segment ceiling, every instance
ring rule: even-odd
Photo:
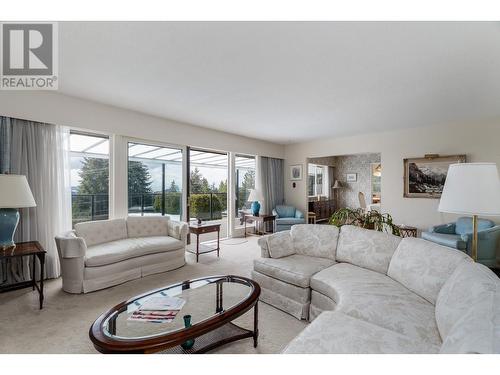
[[[205,127],[284,144],[325,137],[341,136],[393,129],[476,121],[500,116],[500,23],[483,22],[95,22],[64,22],[59,25],[60,44],[59,87],[62,93],[134,110],[153,115]]]

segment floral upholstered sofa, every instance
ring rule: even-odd
[[[261,300],[278,308],[300,319],[307,319],[312,322],[285,348],[284,353],[500,353],[500,279],[485,266],[475,263],[464,253],[417,238],[400,238],[384,233],[345,225],[340,229],[331,225],[294,225],[290,231],[276,233],[259,239],[263,256],[255,261],[252,276],[262,287]]]
[[[145,276],[179,268],[185,265],[185,252],[188,228],[187,223],[173,221],[167,216],[159,217],[129,217],[125,219],[119,219],[85,222],[76,224],[74,230],[55,238],[62,270],[63,290],[70,293],[85,293],[105,288]]]

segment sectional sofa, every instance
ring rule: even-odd
[[[74,230],[57,237],[56,241],[62,272],[63,290],[70,293],[85,293],[105,288],[149,275],[179,268],[185,265],[185,251],[188,228],[187,223],[172,221],[167,215],[157,217],[130,217],[123,219],[84,222],[76,224]]]
[[[294,225],[291,230],[260,238],[262,257],[255,261],[252,276],[262,287],[261,300],[301,319],[312,321],[285,349],[283,353],[500,353],[500,279],[485,266],[475,263],[465,253],[416,238],[401,238],[384,233],[351,226],[343,226],[340,230],[332,225]]]

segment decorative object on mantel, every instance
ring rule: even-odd
[[[357,173],[350,173],[346,174],[346,181],[349,182],[357,182]]]
[[[474,260],[477,260],[478,229],[477,216],[500,216],[500,180],[497,167],[495,163],[463,163],[450,165],[447,178],[438,208],[440,212],[471,215],[473,220],[473,231],[472,238],[471,255]]]
[[[13,238],[19,222],[19,213],[18,208],[35,207],[36,205],[26,177],[22,175],[18,175],[0,174],[0,249],[15,247]]]
[[[302,180],[303,168],[302,164],[298,164],[296,165],[291,165],[290,168],[290,180],[293,181],[298,181]]]
[[[407,158],[403,160],[404,168],[404,197],[409,198],[440,198],[445,184],[449,166],[456,163],[466,163],[466,155],[441,156],[437,154],[427,154],[422,158]]]
[[[353,225],[368,229],[387,232],[400,237],[400,228],[394,223],[391,215],[387,213],[383,214],[377,211],[366,211],[359,209],[341,208],[334,213],[329,220],[329,224],[339,227],[346,225]]]

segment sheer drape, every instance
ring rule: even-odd
[[[259,188],[263,192],[264,199],[262,212],[270,214],[273,209],[278,205],[284,204],[284,162],[282,159],[278,159],[266,157],[260,157],[258,166],[259,176],[258,180]]]
[[[20,209],[21,218],[15,238],[16,241],[38,240],[47,252],[46,261],[46,277],[53,278],[60,276],[60,268],[54,239],[55,235],[71,228],[71,198],[69,152],[69,129],[60,126],[23,120],[2,118],[2,122],[10,122],[10,158],[9,173],[26,175],[36,203],[38,207]],[[19,265],[12,264],[13,279],[28,277],[29,273],[28,259],[23,259],[22,270]]]

